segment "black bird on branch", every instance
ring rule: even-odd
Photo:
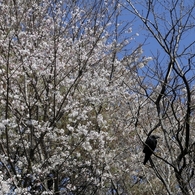
[[[143,164],[145,165],[150,158],[153,153],[155,149],[157,144],[157,140],[159,137],[160,136],[152,135],[148,137],[144,145],[145,145],[143,151],[144,154],[145,152],[145,158]]]

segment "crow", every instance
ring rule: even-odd
[[[159,137],[160,136],[152,135],[148,137],[144,145],[145,145],[143,151],[144,154],[145,152],[145,156],[143,164],[145,165],[150,158],[153,153],[153,152],[155,149],[157,144],[157,140]]]

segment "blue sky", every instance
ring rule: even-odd
[[[152,56],[151,55],[153,51],[159,48],[157,41],[152,38],[147,36],[147,34],[148,32],[143,29],[145,28],[144,26],[140,19],[136,18],[135,15],[134,15],[127,10],[123,10],[122,13],[120,20],[125,22],[130,23],[130,25],[132,29],[132,31],[130,35],[134,37],[133,43],[131,44],[129,49],[133,49],[137,47],[137,46],[141,44],[144,51],[144,55],[148,56]]]
[[[137,18],[131,13],[127,10],[123,10],[122,14],[121,19],[128,22],[132,22],[132,26],[133,34],[137,33],[140,35],[136,37],[135,42],[135,43],[139,44],[143,44],[143,46],[144,52],[147,57],[147,55],[151,56],[151,55],[156,53],[158,49],[159,50],[162,51],[162,47],[160,47],[158,43],[148,31],[144,30],[144,26],[141,20]],[[166,7],[163,10],[163,7],[156,6],[157,12],[165,16],[166,20],[164,23],[160,24],[159,25],[160,32],[163,34],[169,32],[167,31],[169,30],[165,29],[165,26],[170,29],[170,24],[167,22],[171,23],[170,14],[167,14],[169,10],[165,10]],[[193,41],[195,41],[194,32],[195,34],[195,28],[192,28],[183,34],[182,39],[179,46],[182,49]],[[191,9],[191,8],[190,4],[194,5],[194,3],[190,1],[186,1],[184,2],[185,10],[183,7],[183,14],[182,12],[183,16],[187,10]],[[175,20],[180,17],[180,4],[176,5],[176,12],[172,15]],[[141,14],[146,15],[146,12],[142,6],[138,4],[135,4],[135,6],[139,11]],[[167,1],[162,1],[166,4],[165,6],[169,6],[169,0],[165,0]],[[186,20],[188,16],[184,16],[182,19],[183,24]],[[151,13],[151,16],[149,16],[149,20],[150,18],[153,23],[154,19]],[[194,11],[193,9],[192,16],[195,15],[195,9]],[[170,39],[171,37],[171,33],[168,38]],[[192,21],[195,20],[192,17]]]
[[[192,26],[182,33],[181,42],[180,40],[179,46],[178,53],[184,50],[184,48],[188,46],[193,42],[195,42],[195,18],[193,18],[195,14],[195,10],[193,9],[194,3],[193,1],[183,1],[181,0],[177,1],[173,1],[165,0],[162,5],[160,1],[150,1],[157,3],[156,10],[157,18],[154,18],[150,12],[149,14],[149,18],[153,23],[156,19],[159,26],[159,30],[163,35],[167,34],[168,30],[172,28],[172,22],[178,21],[182,14],[181,24],[185,26],[185,22],[189,19],[188,23]],[[145,30],[144,31],[145,27],[140,19],[135,17],[131,12],[127,10],[123,10],[121,20],[132,23],[132,34],[137,34],[138,32],[139,36],[135,36],[134,42],[129,46],[130,51],[134,46],[134,48],[140,44],[142,44],[143,51],[143,55],[147,57],[154,57],[158,56],[159,57],[158,61],[160,65],[164,70],[167,68],[167,64],[169,60],[169,57],[163,49],[151,34],[149,31]],[[186,50],[186,54],[179,57],[177,59],[181,66],[181,67],[185,67],[185,71],[188,67],[188,60],[190,56],[194,55],[195,45],[194,43],[190,48],[191,49]],[[188,78],[195,76],[195,59],[193,59],[194,63],[190,63],[193,65],[191,69],[187,74]],[[140,14],[146,15],[146,10],[144,10],[144,7],[139,4],[136,4],[135,0],[135,6],[137,10],[138,8]],[[176,3],[174,2],[178,2],[173,12],[170,11],[171,3]],[[173,36],[172,35],[173,31],[169,31],[172,32],[168,35],[167,40],[171,40]],[[176,24],[176,33],[175,38],[177,34],[180,35],[179,28]],[[191,17],[188,19],[188,10],[192,9],[190,13]],[[161,16],[165,18],[164,22],[161,17]],[[152,66],[153,62],[150,62],[150,66]],[[141,1],[144,2],[147,4],[147,1]],[[195,81],[191,82],[195,84]],[[181,31],[183,30],[181,27]]]

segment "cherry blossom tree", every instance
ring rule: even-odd
[[[18,194],[112,194],[124,192],[128,193],[128,188],[124,182],[132,170],[136,171],[135,166],[128,166],[135,159],[137,140],[134,125],[136,112],[140,102],[142,86],[139,86],[136,70],[146,65],[151,58],[141,56],[143,52],[140,45],[127,52],[126,48],[133,40],[133,34],[126,32],[130,29],[128,24],[120,23],[120,15],[122,8],[118,1],[108,0],[92,1],[78,0],[72,1],[34,0],[30,1],[20,0],[2,0],[0,4],[0,90],[1,97],[0,106],[1,113],[0,130],[0,165],[1,169],[0,184],[1,191],[5,193]],[[134,179],[130,178],[128,186],[134,183]],[[129,113],[129,106],[135,107]],[[129,143],[133,146],[129,152]],[[134,92],[139,89],[139,94]]]

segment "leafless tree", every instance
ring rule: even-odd
[[[123,5],[129,12],[129,14],[133,14],[143,23],[143,34],[147,35],[146,43],[153,39],[158,45],[155,52],[152,48],[151,44],[151,54],[153,58],[153,63],[146,65],[140,77],[145,77],[141,84],[143,91],[139,93],[146,98],[152,109],[151,111],[155,117],[152,118],[150,113],[145,111],[143,107],[138,109],[139,113],[143,112],[151,118],[147,122],[151,124],[150,128],[145,128],[146,134],[150,134],[156,132],[162,137],[159,143],[159,148],[156,156],[158,158],[153,169],[156,175],[165,187],[168,194],[173,194],[180,193],[187,195],[195,193],[194,187],[195,183],[194,172],[194,167],[195,163],[194,159],[194,147],[195,143],[194,138],[194,114],[195,64],[195,58],[194,51],[195,41],[193,38],[195,24],[194,20],[195,8],[194,2],[190,1],[187,2],[182,0],[170,1],[148,0],[150,1],[133,1],[127,0]],[[139,115],[137,124],[144,126],[141,122],[141,116]]]

